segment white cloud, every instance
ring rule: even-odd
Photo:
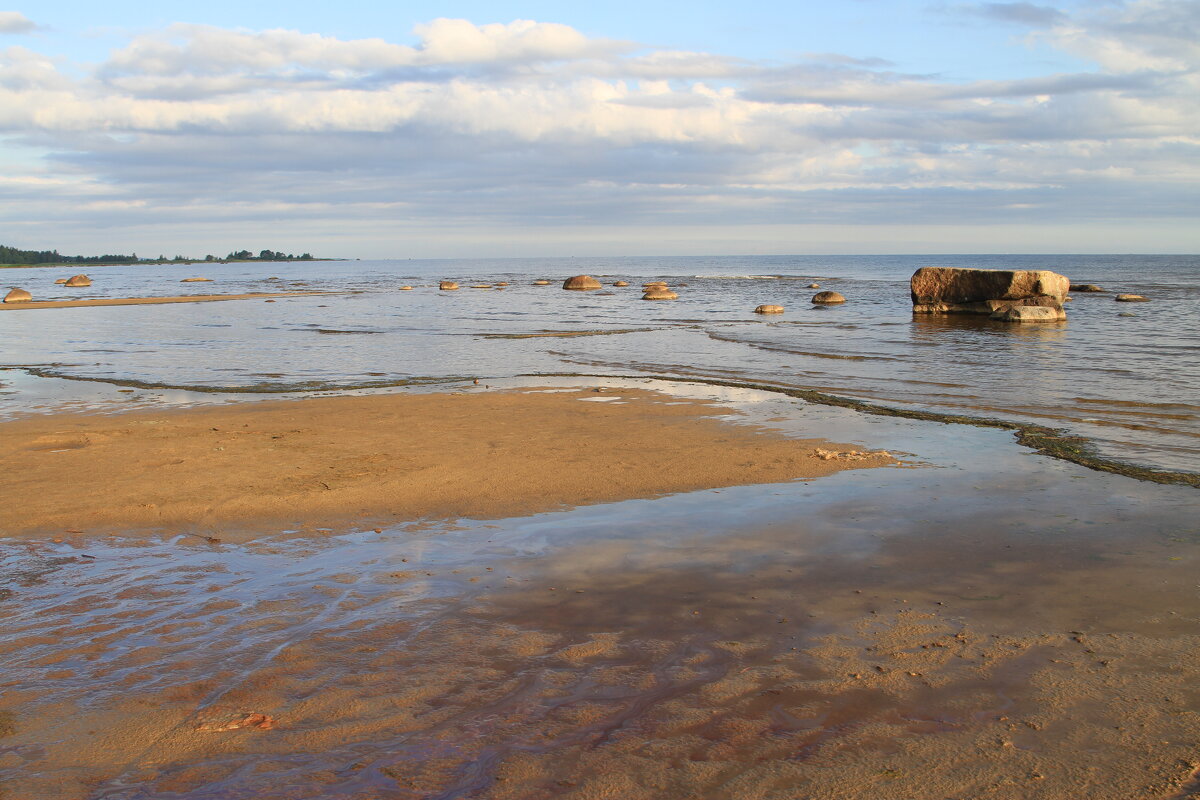
[[[0,11],[0,34],[15,34],[28,33],[36,30],[38,26],[32,21],[19,12],[13,11]]]
[[[17,227],[54,220],[82,227],[129,223],[136,207],[139,225],[294,219],[334,228],[352,216],[362,224],[399,219],[433,225],[643,223],[687,219],[688,224],[749,225],[778,218],[836,222],[985,221],[998,210],[1036,209],[1040,220],[1183,212],[1194,207],[1200,176],[1200,90],[1188,3],[1140,0],[1066,20],[1025,4],[995,4],[991,12],[1047,21],[1046,41],[1096,60],[1097,72],[960,83],[887,71],[883,60],[822,54],[789,64],[764,64],[707,53],[654,50],[587,36],[565,25],[525,21],[488,25],[444,19],[416,27],[414,45],[375,39],[346,40],[289,30],[245,31],[182,24],[138,36],[83,75],[31,49],[0,50],[0,137],[46,152],[37,186],[24,179],[0,183],[0,222]]]

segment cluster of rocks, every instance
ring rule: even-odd
[[[32,295],[27,289],[13,287],[3,298],[3,303],[13,303],[32,302]],[[91,286],[91,279],[85,274],[80,274],[67,278],[60,278],[55,280],[55,284],[74,288]]]
[[[953,313],[987,314],[993,319],[1009,322],[1057,322],[1066,320],[1064,304],[1071,300],[1068,293],[1107,293],[1103,287],[1085,283],[1073,284],[1063,275],[1047,270],[992,270],[936,267],[924,267],[915,272],[910,281],[911,296],[914,314]],[[1149,298],[1133,294],[1117,294],[1113,299],[1119,302],[1146,302]]]

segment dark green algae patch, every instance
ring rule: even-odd
[[[340,383],[324,381],[269,382],[246,385],[223,386],[179,384],[110,377],[79,376],[61,372],[50,368],[26,366],[19,369],[38,377],[107,384],[117,386],[154,390],[174,390],[218,394],[282,394],[302,392],[335,391],[462,383],[474,379],[468,376],[414,377]]]
[[[1014,431],[1018,443],[1041,454],[1080,465],[1095,470],[1155,483],[1182,485],[1200,488],[1200,474],[1154,469],[1106,458],[1098,454],[1087,439],[1051,427],[993,418],[900,409],[828,394],[812,390],[757,383],[694,377],[678,377],[658,375],[608,375],[581,373],[529,373],[517,377],[576,377],[636,380],[648,378],[667,382],[699,384],[756,390],[789,396],[811,403],[845,408],[867,414],[949,424],[959,424]]]

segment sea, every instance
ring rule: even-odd
[[[31,290],[37,299],[123,297],[316,290],[332,294],[234,302],[81,308],[0,314],[0,366],[16,368],[0,372],[0,418],[71,408],[105,407],[92,382],[118,381],[138,389],[208,389],[166,397],[180,403],[225,401],[246,393],[273,395],[319,392],[348,387],[428,384],[555,373],[712,379],[809,389],[898,408],[1034,422],[1086,437],[1105,458],[1174,471],[1200,471],[1200,255],[957,255],[636,257],[439,260],[403,259],[93,267],[91,288],[70,290],[52,282],[78,270],[50,268],[4,270],[6,283]],[[1066,323],[1007,324],[967,315],[912,315],[908,280],[922,266],[1054,270],[1074,282],[1099,284],[1105,293],[1073,295]],[[640,284],[665,280],[680,297],[672,301],[641,301]],[[592,274],[606,285],[600,292],[562,291],[565,277]],[[813,283],[846,296],[844,305],[813,305]],[[1113,302],[1117,292],[1144,295],[1149,303]],[[782,315],[754,314],[759,303],[783,305]],[[127,390],[123,408],[150,399]],[[458,281],[459,291],[438,291],[442,279]],[[208,277],[212,282],[180,283],[183,277]],[[29,378],[66,378],[70,385]]]

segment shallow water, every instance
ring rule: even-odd
[[[903,256],[650,258],[255,263],[94,268],[94,286],[73,293],[51,282],[72,270],[40,269],[4,270],[6,281],[32,290],[38,299],[311,290],[340,292],[334,295],[196,304],[0,312],[3,365],[42,365],[50,374],[182,386],[268,389],[309,388],[560,372],[694,376],[812,388],[900,407],[1038,422],[1087,436],[1109,457],[1173,470],[1200,471],[1200,256]],[[1152,297],[1150,303],[1114,303],[1111,294],[1076,294],[1066,324],[1016,326],[962,317],[913,317],[906,282],[923,265],[1053,269],[1073,280]],[[12,372],[0,374],[0,417],[27,413],[41,401]],[[578,272],[629,280],[634,286],[587,293],[561,291],[557,281]],[[638,285],[652,277],[668,280],[681,296],[674,302],[641,302]],[[824,308],[809,304],[812,280],[849,298],[845,306]],[[751,312],[758,303],[782,303],[786,314],[761,318]],[[454,293],[435,290],[438,278],[457,279],[463,288]],[[179,278],[199,274],[214,278],[213,283],[178,284]],[[473,283],[510,282],[503,290],[469,289]],[[606,335],[546,336],[568,332],[600,332]],[[540,276],[556,281],[551,286],[531,286]]]
[[[774,797],[1134,797],[1129,787],[1160,773],[1178,784],[1200,747],[1189,645],[1200,633],[1195,577],[1200,557],[1193,490],[1103,475],[1017,448],[1009,432],[869,417],[756,391],[635,381],[627,384],[727,403],[738,421],[907,453],[910,466],[845,472],[813,481],[706,491],[498,521],[414,524],[316,539],[269,539],[238,547],[186,536],[162,541],[107,539],[80,544],[1,541],[0,675],[13,736],[0,739],[0,783],[15,797],[161,798]],[[275,730],[213,730],[250,712],[271,714]],[[927,793],[943,773],[954,791]],[[1142,728],[1126,717],[1135,703]]]

